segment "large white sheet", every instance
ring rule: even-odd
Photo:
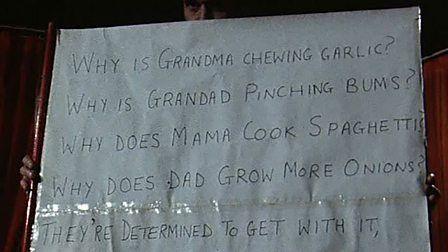
[[[57,42],[44,143],[38,204],[32,244],[33,249],[41,251],[325,251],[430,251],[426,199],[422,190],[425,176],[425,142],[422,97],[418,8],[401,9],[187,22],[76,30],[61,30]]]

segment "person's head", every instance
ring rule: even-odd
[[[184,14],[185,20],[190,21],[194,20],[217,19],[225,18],[233,16],[231,12],[233,11],[233,0],[183,0]]]

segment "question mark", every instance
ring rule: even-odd
[[[411,75],[406,79],[407,89],[411,88],[410,87],[409,81],[416,75],[416,71],[413,69],[409,68],[409,70],[411,73]]]
[[[395,42],[395,38],[392,36],[388,36],[390,35],[386,36],[386,38],[390,38],[391,40],[387,45],[386,43],[385,50],[386,55],[388,55],[388,50],[390,45],[391,45]]]

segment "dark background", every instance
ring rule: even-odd
[[[182,7],[182,0],[115,0],[103,1],[93,0],[89,1],[83,0],[79,1],[69,0],[7,0],[0,8],[0,25],[24,26],[30,28],[45,29],[49,21],[54,21],[59,28],[81,28],[162,22],[179,21],[183,20]],[[448,22],[446,17],[448,13],[448,0],[364,0],[306,0],[237,0],[239,7],[239,16],[245,17],[253,16],[293,14],[355,10],[404,7],[409,6],[420,6],[422,10],[422,51],[425,56],[448,47]]]
[[[107,1],[91,0],[31,0],[27,1],[21,0],[7,0],[7,2],[0,5],[0,25],[20,26],[45,30],[49,21],[54,21],[58,28],[80,28],[123,25],[175,21],[183,21],[182,0],[111,0]],[[448,0],[339,0],[260,0],[236,0],[240,6],[238,15],[243,17],[252,16],[292,14],[370,9],[405,7],[410,6],[420,6],[422,10],[422,53],[426,56],[448,47]]]

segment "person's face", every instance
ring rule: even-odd
[[[189,21],[196,20],[215,19],[219,19],[228,17],[230,6],[229,0],[183,0],[185,20]]]

